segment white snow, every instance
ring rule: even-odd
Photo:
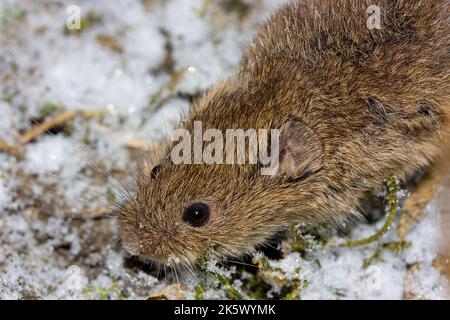
[[[79,172],[79,168],[82,167],[86,157],[70,140],[62,136],[46,136],[39,141],[28,146],[26,154],[26,159],[25,170],[31,173],[39,175],[44,175],[48,173],[59,173],[61,178],[66,179],[74,178]]]
[[[8,188],[7,189],[6,182],[1,179],[0,177],[0,211],[3,211],[7,206],[11,200],[11,199]]]

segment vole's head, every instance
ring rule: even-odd
[[[123,246],[130,253],[143,256],[164,263],[180,263],[192,264],[209,253],[222,255],[238,255],[244,252],[256,242],[263,240],[257,233],[262,231],[257,227],[261,222],[261,216],[256,221],[254,216],[263,214],[255,211],[253,215],[246,211],[252,211],[251,199],[246,194],[257,177],[255,168],[233,168],[223,165],[172,164],[168,158],[153,169],[153,178],[140,177],[136,197],[125,205],[119,219]],[[246,203],[249,209],[244,208]]]
[[[315,172],[319,170],[322,153],[320,142],[300,121],[291,120],[278,127],[280,131],[278,154],[279,161],[274,168],[273,175],[262,175],[260,161],[256,164],[206,164],[175,164],[171,156],[171,150],[164,152],[164,156],[153,169],[139,177],[136,195],[134,199],[125,204],[119,218],[121,237],[124,248],[133,254],[143,256],[164,263],[178,263],[193,264],[209,253],[221,258],[227,256],[237,256],[251,252],[255,246],[262,243],[293,221],[286,212],[290,210],[291,215],[302,196],[302,190],[310,194],[308,188],[299,186]],[[227,127],[221,126],[220,131],[224,132]]]

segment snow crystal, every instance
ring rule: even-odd
[[[29,145],[26,152],[27,162],[26,160],[25,168],[28,172],[42,176],[53,173],[53,174],[58,173],[61,178],[69,179],[74,177],[78,174],[80,169],[86,161],[81,149],[81,148],[64,137],[60,136],[49,136],[41,139],[39,142]]]

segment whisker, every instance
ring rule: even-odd
[[[224,260],[227,262],[229,262],[242,265],[244,266],[248,266],[253,267],[259,269],[261,268],[257,265],[246,263],[234,260],[226,259]]]

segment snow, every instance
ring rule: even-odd
[[[62,136],[47,136],[36,142],[38,143],[30,144],[26,151],[26,158],[25,171],[42,176],[48,173],[59,173],[61,178],[66,179],[75,178],[79,171],[85,161],[85,156],[77,150],[76,145],[73,145],[70,140]]]
[[[399,253],[388,251],[383,252],[381,257],[383,261],[374,260],[368,268],[361,268],[365,260],[376,250],[374,245],[349,249],[345,248],[335,249],[325,248],[314,253],[314,259],[319,261],[321,267],[319,269],[316,262],[301,261],[300,265],[306,270],[304,277],[310,284],[301,295],[305,299],[315,299],[319,298],[336,299],[402,299],[404,293],[403,289],[405,277],[405,273],[409,266],[419,262],[421,266],[419,273],[415,277],[411,290],[418,298],[427,299],[443,298],[447,296],[446,287],[446,280],[432,265],[440,249],[440,239],[441,233],[438,212],[433,202],[427,208],[427,217],[415,226],[406,239],[411,242],[411,247],[404,249]],[[372,234],[382,226],[382,220],[373,227],[361,225],[356,229],[357,233],[364,234],[368,231]],[[383,242],[396,241],[395,232],[390,232],[383,240]],[[287,264],[281,267],[288,272],[293,268],[287,260],[289,256],[285,260]]]
[[[284,1],[258,0],[244,0],[253,8],[242,22],[216,5],[204,7],[204,1],[192,0],[146,1],[130,0],[118,1],[60,0],[44,1],[22,0],[0,0],[0,68],[0,139],[18,147],[25,157],[21,160],[0,151],[0,299],[108,299],[141,299],[157,293],[176,280],[148,269],[144,262],[132,260],[117,246],[115,221],[101,216],[102,208],[111,213],[114,201],[120,200],[133,177],[131,173],[142,154],[124,146],[129,139],[141,139],[150,143],[166,135],[189,108],[189,95],[197,95],[234,71],[246,42],[256,31],[259,24]],[[447,297],[446,280],[432,265],[438,253],[441,234],[439,208],[430,203],[425,218],[414,226],[407,239],[413,244],[398,254],[387,250],[381,254],[384,261],[375,260],[369,268],[362,268],[363,261],[374,253],[377,244],[352,249],[323,247],[315,243],[303,258],[297,253],[289,253],[283,259],[269,261],[277,276],[308,281],[308,285],[300,289],[302,299],[400,299],[404,297],[405,279],[410,279],[408,289],[416,298],[441,299]],[[103,117],[86,119],[79,116],[60,132],[44,134],[25,146],[19,144],[18,136],[39,121],[45,106],[50,104],[59,108],[45,118],[63,111],[81,110],[106,111]],[[101,19],[78,34],[65,31],[68,5],[79,5],[83,18],[90,13],[100,14]],[[215,261],[208,261],[208,272],[234,277],[232,285],[242,291],[252,274],[221,266]],[[384,221],[373,224],[361,223],[353,228],[350,236],[334,236],[333,241],[338,242],[366,237],[380,228]],[[210,280],[203,296],[210,299],[227,297],[217,280]],[[195,298],[194,289],[199,280],[188,273],[179,277],[187,287],[186,297]],[[98,40],[99,35],[113,39],[120,50],[103,45]],[[185,71],[170,91],[166,87],[175,72]],[[161,105],[157,108],[149,102],[162,91]],[[392,229],[382,242],[397,241]],[[419,263],[420,267],[412,274],[408,268]],[[164,66],[168,59],[172,66]],[[268,295],[278,292],[276,287]]]
[[[8,188],[7,189],[6,182],[2,179],[0,177],[0,211],[3,211],[7,206],[11,200],[11,199]]]

